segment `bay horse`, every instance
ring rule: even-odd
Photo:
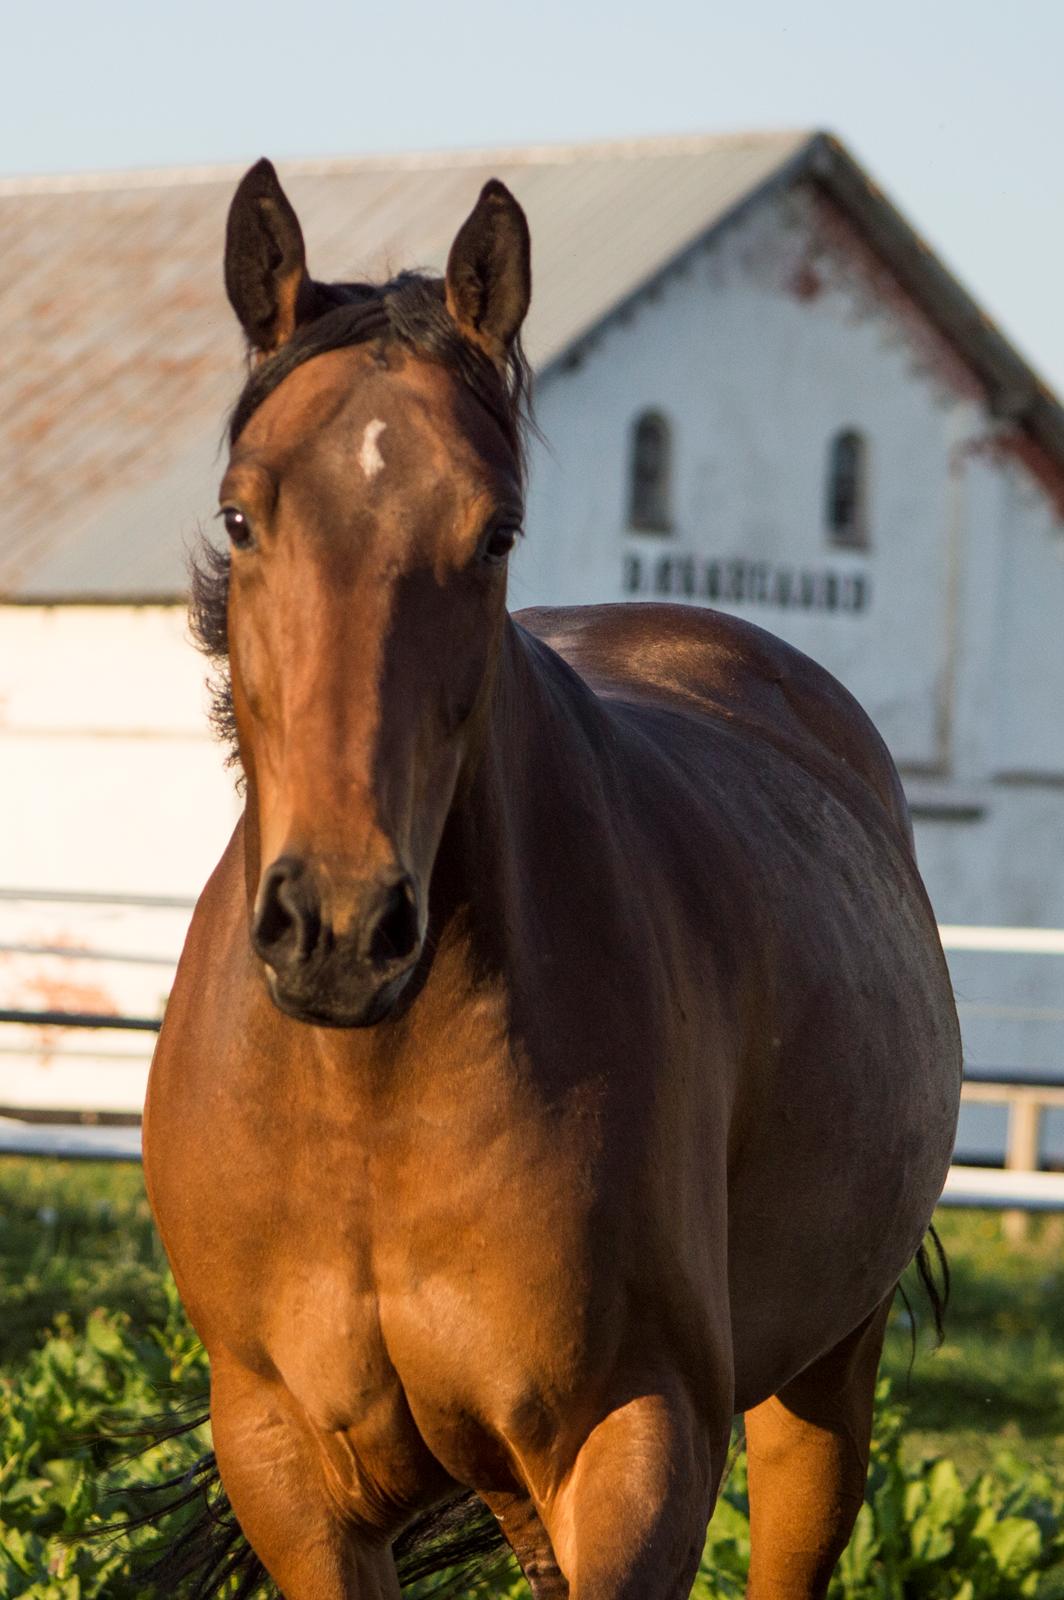
[[[213,1441],[224,1491],[253,1550],[286,1600],[395,1600],[394,1541],[435,1506],[485,1505],[540,1600],[683,1600],[693,1584],[736,1413],[745,1413],[753,1548],[748,1594],[758,1600],[822,1597],[863,1496],[876,1368],[893,1289],[922,1242],[950,1160],[961,1080],[957,1017],[934,919],[918,874],[902,788],[884,745],[853,698],[815,663],[755,626],[709,610],[652,604],[506,612],[506,564],[522,528],[525,370],[519,336],[531,292],[529,227],[510,191],[491,180],[455,238],[442,280],[408,272],[381,286],[320,284],[308,275],[301,227],[270,163],[261,161],[240,182],[229,213],[224,276],[252,364],[234,412],[220,506],[230,548],[200,568],[193,609],[197,633],[224,670],[215,712],[235,743],[246,786],[244,814],[195,911],[151,1071],[143,1140],[149,1196],[186,1308],[210,1356]]]

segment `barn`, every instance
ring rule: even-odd
[[[487,176],[501,176],[527,208],[533,233],[534,297],[526,344],[538,378],[526,538],[512,567],[511,605],[659,598],[724,608],[779,633],[829,667],[856,693],[886,737],[910,794],[924,874],[941,922],[1062,927],[1064,914],[1064,409],[837,138],[803,131],[282,164],[281,177],[303,221],[313,274],[325,278],[376,277],[404,264],[441,269],[451,237]],[[1,181],[4,453],[0,464],[0,739],[7,782],[0,876],[7,957],[85,941],[86,906],[156,902],[180,924],[238,813],[232,779],[205,730],[202,665],[187,646],[183,608],[187,552],[212,514],[223,416],[239,382],[241,353],[220,281],[224,215],[240,169],[217,168]],[[1004,1001],[966,1019],[970,1052],[983,1060],[1059,1066],[1058,967],[1029,959],[1009,968]],[[121,991],[71,968],[7,961],[7,990],[44,994],[147,1005],[162,982],[154,968]],[[963,981],[982,990],[976,956]]]

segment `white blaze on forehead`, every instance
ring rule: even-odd
[[[387,424],[378,418],[367,423],[359,452],[358,459],[366,478],[372,480],[384,467],[385,463],[379,448],[378,441]]]

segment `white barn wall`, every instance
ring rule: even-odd
[[[184,606],[53,606],[0,607],[0,631],[4,644],[0,674],[0,762],[13,779],[6,787],[0,836],[0,886],[13,888],[195,896],[215,864],[239,814],[233,779],[206,724],[205,663],[188,642]]]
[[[240,810],[232,776],[207,726],[204,661],[189,644],[184,606],[0,606],[0,761],[5,776],[0,853],[0,1006],[27,1011],[68,1011],[155,1017],[162,1013],[194,900],[222,852]],[[149,1033],[83,1032],[51,1026],[9,1027],[0,1064],[0,1106],[61,1110],[89,1105],[99,1112],[140,1110],[154,1037]],[[177,904],[135,905],[85,902],[78,895],[169,899]]]
[[[1020,465],[1011,463],[999,469],[1005,480],[1002,551],[997,597],[1000,613],[996,709],[997,741],[996,768],[999,775],[1030,780],[1042,776],[1059,783],[1064,782],[1064,529],[1047,498]],[[1064,856],[1063,837],[1057,847]]]

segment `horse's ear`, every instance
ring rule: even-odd
[[[266,356],[286,344],[313,304],[313,286],[307,274],[304,241],[297,216],[281,186],[272,163],[263,157],[242,178],[231,203],[227,221],[224,272],[227,295],[253,350]]]
[[[474,209],[457,234],[450,251],[445,276],[447,309],[465,337],[480,345],[495,362],[503,362],[528,310],[531,293],[530,238],[525,213],[504,184],[493,178],[483,188]]]

